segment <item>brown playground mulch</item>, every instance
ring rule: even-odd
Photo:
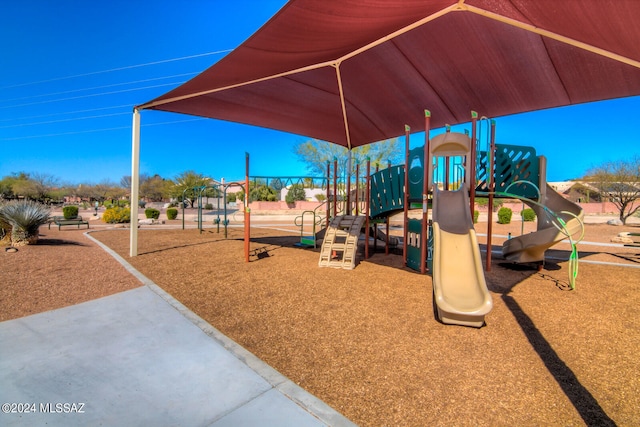
[[[585,262],[580,264],[576,290],[569,290],[567,267],[569,245],[559,245],[543,270],[505,264],[497,254],[486,277],[495,304],[482,329],[443,325],[434,320],[430,278],[403,267],[401,256],[377,253],[351,271],[317,267],[319,250],[296,248],[297,235],[265,228],[253,228],[251,248],[267,254],[244,263],[241,228],[231,229],[228,240],[213,230],[139,229],[139,257],[128,258],[129,230],[94,231],[91,235],[121,254],[137,269],[223,333],[358,424],[363,426],[486,425],[640,425],[640,269]],[[121,266],[77,230],[43,230],[40,244],[21,248],[18,253],[1,253],[0,319],[6,320],[72,304],[140,286]],[[582,260],[640,266],[640,248],[587,245],[579,246]],[[586,225],[586,240],[604,243],[623,229],[640,230],[637,226]],[[505,226],[493,225],[495,234],[520,233],[520,222]],[[478,233],[484,233],[486,224],[478,224]],[[499,238],[492,249],[499,250]]]

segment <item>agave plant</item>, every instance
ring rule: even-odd
[[[0,246],[5,245],[9,245],[11,242],[11,232],[12,226],[4,219],[3,212],[3,206],[5,205],[0,203]]]
[[[39,231],[39,227],[47,222],[50,214],[50,209],[43,204],[32,201],[25,200],[21,201],[12,201],[0,207],[0,225],[10,237],[12,245],[19,246],[36,243],[38,239]]]

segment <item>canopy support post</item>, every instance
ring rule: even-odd
[[[138,217],[139,179],[140,147],[140,116],[138,108],[134,108],[133,112],[132,127],[132,165],[131,186],[130,207],[131,211],[130,220],[130,257],[135,257],[138,253]]]

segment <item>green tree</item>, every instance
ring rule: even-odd
[[[600,192],[602,196],[606,197],[616,206],[619,211],[619,218],[625,225],[628,218],[640,210],[640,179],[640,155],[636,155],[628,160],[623,160],[606,162],[589,170],[584,180],[588,182]]]
[[[296,144],[293,149],[295,153],[301,161],[305,163],[307,167],[307,171],[313,175],[320,176],[326,176],[327,162],[333,162],[336,158],[339,164],[338,168],[342,175],[346,169],[348,158],[348,150],[344,147],[335,144],[315,139]],[[352,150],[352,166],[354,169],[357,162],[361,165],[365,165],[368,157],[373,167],[377,164],[382,165],[389,163],[395,164],[399,162],[403,154],[403,150],[399,142],[398,138],[391,139],[358,147]]]
[[[28,199],[36,199],[38,194],[35,182],[31,180],[29,174],[24,172],[13,173],[9,180],[9,184],[13,193],[14,197],[22,197]]]
[[[139,191],[140,197],[153,202],[159,202],[170,197],[172,187],[174,186],[174,183],[169,180],[164,179],[160,176],[156,174],[156,175],[150,177],[147,175],[140,175],[140,184]]]
[[[290,187],[285,197],[285,201],[288,203],[294,203],[297,201],[302,201],[306,200],[306,195],[303,184],[294,184],[290,186]]]
[[[10,176],[4,176],[0,181],[0,200],[5,199],[9,199],[14,198],[13,185],[14,178]]]
[[[203,175],[191,170],[180,173],[174,180],[174,184],[170,193],[171,197],[182,200],[184,194],[185,200],[189,203],[190,207],[193,207],[197,199],[198,195],[194,188],[198,188],[204,186],[208,186],[211,180]]]
[[[257,185],[250,189],[250,201],[277,201],[278,198],[276,190],[269,186],[265,184],[260,184],[262,185]]]

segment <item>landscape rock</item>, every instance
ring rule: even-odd
[[[619,235],[618,236],[612,237],[610,240],[615,243],[631,244],[634,243],[632,239],[631,238]]]
[[[621,226],[623,225],[623,223],[620,219],[616,218],[614,219],[608,220],[607,223],[608,225]]]

